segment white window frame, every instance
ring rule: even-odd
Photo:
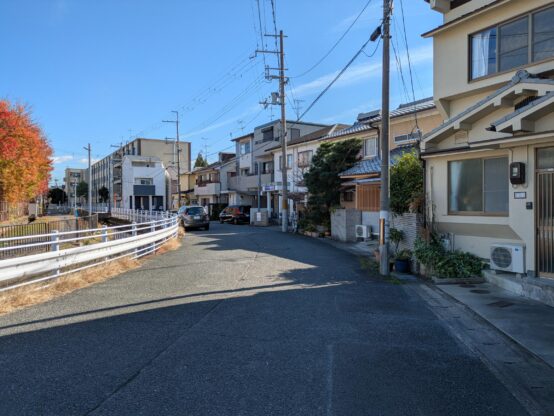
[[[364,140],[363,145],[363,154],[365,158],[377,157],[378,153],[378,148],[377,137],[371,137],[373,138],[368,138]],[[369,152],[368,146],[369,142],[373,142],[373,147],[372,152]]]

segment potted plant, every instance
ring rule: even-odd
[[[395,257],[394,266],[395,271],[399,273],[410,273],[410,267],[412,256],[411,250],[404,249],[397,253]]]

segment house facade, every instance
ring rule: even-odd
[[[328,138],[334,140],[358,139],[362,140],[361,160],[351,168],[341,173],[341,177],[344,181],[341,196],[341,207],[347,209],[355,209],[361,212],[361,224],[370,226],[373,233],[378,229],[380,205],[380,186],[381,163],[379,137],[381,118],[379,111],[374,111],[360,114],[355,125],[350,128],[336,132]],[[442,118],[431,97],[401,105],[390,113],[390,134],[389,139],[390,161],[393,165],[403,153],[417,150],[421,136],[441,124]]]
[[[281,137],[281,125],[280,120],[275,120],[256,127],[253,132],[235,139],[237,156],[236,165],[236,176],[231,179],[229,185],[229,203],[256,206],[260,197],[260,208],[266,208],[275,215],[279,203],[277,193],[282,187],[281,176],[275,174],[274,156],[266,150],[274,147],[280,143]],[[319,130],[327,125],[304,122],[287,121],[287,142],[297,140],[302,136]]]
[[[203,168],[196,169],[194,173],[196,177],[196,182],[194,188],[194,193],[197,203],[202,206],[207,207],[213,204],[229,204],[229,177],[234,176],[235,172],[235,153],[222,153],[218,154],[218,161]]]
[[[300,213],[305,210],[307,202],[308,191],[304,184],[303,175],[309,170],[312,159],[323,139],[336,131],[349,127],[348,125],[340,124],[334,124],[290,140],[287,145],[287,177],[289,198],[289,206],[292,212]],[[281,145],[274,145],[266,151],[271,157],[272,164],[275,168],[275,176],[278,182],[274,183],[267,183],[263,185],[263,190],[272,202],[269,207],[275,207],[274,214],[279,215],[281,204],[281,200],[279,194],[282,189],[281,183],[283,162],[282,157]]]
[[[169,175],[160,159],[156,157],[125,155],[121,160],[122,179],[121,203],[123,208],[151,211],[152,210],[165,210],[166,204],[166,198],[168,194]]]
[[[423,35],[434,39],[434,100],[445,122],[424,136],[421,143],[421,153],[426,165],[426,183],[429,212],[439,231],[448,238],[454,248],[470,252],[488,260],[494,244],[514,244],[523,249],[524,266],[518,275],[537,280],[554,278],[554,208],[554,3],[544,0],[486,0],[448,1],[430,0],[431,7],[444,15],[444,24]],[[506,273],[503,280],[508,281],[514,276]]]

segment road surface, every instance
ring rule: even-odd
[[[527,414],[519,403],[477,357],[453,337],[426,302],[407,285],[398,285],[371,276],[356,257],[316,240],[253,227],[213,224],[210,232],[188,232],[180,249],[151,259],[141,268],[61,298],[0,318],[0,415],[335,415],[437,415],[506,416]]]

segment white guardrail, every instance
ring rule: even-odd
[[[29,235],[6,238],[0,238],[0,252],[18,251],[22,249],[42,251],[37,254],[32,254],[0,260],[0,285],[4,284],[0,291],[51,279],[126,257],[135,259],[154,252],[169,239],[177,237],[179,224],[177,215],[169,212],[128,210],[114,207],[111,217],[127,220],[130,224],[92,229],[52,233],[40,235]]]

